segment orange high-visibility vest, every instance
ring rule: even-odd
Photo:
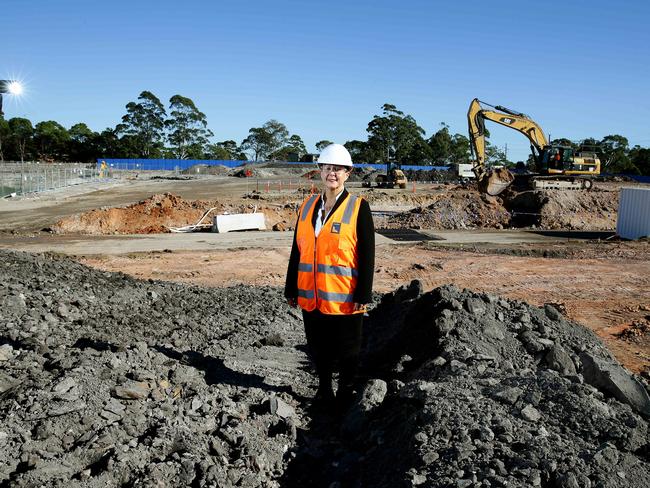
[[[346,198],[330,216],[316,238],[312,220],[315,204],[320,195],[311,195],[301,206],[296,234],[296,239],[300,255],[300,262],[298,268],[298,305],[306,311],[312,311],[317,308],[323,313],[337,315],[363,313],[363,311],[354,311],[353,293],[356,287],[358,259],[357,252],[357,222],[359,210],[362,199],[348,194]]]

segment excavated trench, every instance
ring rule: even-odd
[[[175,486],[456,487],[647,487],[650,483],[649,386],[622,368],[593,333],[565,319],[551,304],[541,308],[495,296],[444,286],[425,293],[418,281],[379,297],[364,326],[365,340],[358,394],[350,409],[340,414],[311,408],[315,382],[305,351],[300,314],[287,306],[278,288],[242,286],[214,289],[135,279],[119,273],[100,272],[60,257],[0,251],[0,287],[0,486]]]

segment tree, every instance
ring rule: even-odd
[[[70,136],[66,128],[54,121],[44,121],[36,124],[34,128],[34,142],[39,155],[45,158],[63,160]]]
[[[5,159],[4,154],[3,143],[5,143],[5,147],[10,135],[10,130],[8,122],[0,115],[0,162],[4,162]]]
[[[122,123],[116,127],[117,132],[125,135],[132,136],[136,151],[139,157],[147,158],[159,156],[163,143],[166,112],[162,103],[155,95],[148,91],[142,91],[138,98],[139,102],[129,102],[126,106],[127,112],[122,118]]]
[[[320,152],[326,147],[331,144],[332,144],[332,142],[328,140],[320,140],[322,141],[318,141],[315,145],[317,151]]]
[[[469,138],[463,135],[457,133],[452,136],[451,145],[450,163],[455,164],[466,164],[470,162],[471,153],[470,148],[470,143]]]
[[[68,153],[71,161],[91,162],[96,155],[96,151],[95,142],[98,134],[94,132],[84,123],[79,123],[72,126],[68,132],[70,137]]]
[[[102,158],[117,158],[124,157],[125,153],[123,149],[123,144],[119,137],[116,129],[107,128],[95,137],[96,156]]]
[[[27,154],[28,150],[33,138],[34,129],[30,120],[23,118],[13,118],[8,121],[10,132],[10,137],[16,149],[16,154],[20,156],[21,163],[23,162]]]
[[[384,104],[382,108],[383,115],[375,115],[368,125],[367,130],[369,134],[368,142],[369,154],[374,160],[384,162],[397,161],[403,164],[413,164],[419,162],[414,158],[422,151],[413,151],[417,148],[422,149],[423,136],[425,132],[410,115],[406,115],[391,104]]]
[[[275,152],[270,156],[274,159],[293,161],[299,161],[302,156],[307,152],[304,142],[300,136],[295,134],[290,136],[285,146]]]
[[[613,173],[626,172],[632,170],[629,158],[627,154],[629,149],[628,139],[620,135],[608,135],[601,140],[599,144],[603,152],[603,161],[601,162],[606,170]]]
[[[249,129],[249,135],[242,141],[241,148],[244,151],[248,151],[254,156],[253,159],[257,161],[262,158],[266,158],[272,155],[287,144],[289,135],[287,128],[284,124],[272,118],[261,127],[253,128]]]
[[[369,150],[367,142],[362,141],[358,140],[350,140],[352,141],[347,141],[344,145],[350,154],[353,161],[355,161],[358,163],[364,162],[368,162],[372,161]]]
[[[650,176],[650,149],[641,147],[637,145],[630,150],[629,155],[630,163],[634,170],[635,174]]]
[[[269,152],[274,153],[287,144],[289,135],[289,132],[284,124],[274,119],[271,119],[263,125],[263,129],[268,132],[270,137],[269,140],[270,143]]]
[[[207,120],[205,114],[198,110],[193,101],[189,98],[178,95],[174,95],[170,100],[170,116],[165,122],[165,126],[169,132],[168,139],[176,157],[180,159],[198,158],[202,157],[204,153],[204,149],[213,133],[207,127]]]
[[[442,122],[441,127],[436,133],[431,136],[427,142],[430,148],[432,160],[434,164],[446,164],[450,162],[452,151],[452,137],[449,131],[449,126]]]
[[[242,141],[241,148],[245,151],[249,151],[254,161],[260,161],[258,160],[269,153],[270,141],[271,135],[261,127],[249,129],[249,135]]]
[[[227,141],[218,142],[209,146],[208,154],[211,159],[222,160],[245,160],[246,156],[241,151],[237,144],[234,140],[225,140]]]

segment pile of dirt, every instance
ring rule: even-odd
[[[504,196],[506,200],[506,205],[520,220],[524,224],[532,224],[545,229],[590,230],[606,230],[615,229],[618,209],[619,190],[601,190],[596,188],[590,191],[580,190],[556,190],[530,191]]]
[[[213,215],[224,213],[247,213],[256,210],[265,214],[268,228],[273,228],[277,224],[292,225],[295,220],[295,211],[291,205],[283,206],[243,204],[235,205],[217,201],[195,200],[184,200],[180,196],[168,193],[154,195],[138,203],[124,207],[98,209],[64,218],[55,223],[49,230],[57,234],[83,234],[100,235],[123,234],[149,234],[170,232],[169,227],[180,227],[197,223],[207,210],[215,208]],[[212,222],[209,216],[207,223]]]
[[[553,306],[540,307],[446,286],[424,294],[418,282],[382,297],[367,321],[362,373],[366,378],[349,410],[341,417],[307,408],[315,383],[306,365],[300,314],[287,306],[280,289],[241,286],[225,289],[208,289],[154,281],[138,281],[124,275],[97,271],[67,259],[0,251],[0,300],[0,362],[0,482],[7,486],[51,486],[68,482],[79,486],[154,485],[271,487],[284,486],[464,487],[469,486],[645,487],[650,483],[649,432],[650,401],[646,386],[619,366],[592,332],[566,320]]]
[[[383,226],[387,228],[404,228],[449,229],[490,228],[502,228],[510,226],[511,213],[505,208],[501,199],[497,197],[493,197],[474,191],[456,187],[446,192],[433,196],[433,203],[391,216]]]
[[[380,221],[380,226],[387,228],[462,229],[479,228],[512,228],[532,226],[550,230],[560,229],[567,230],[615,230],[618,206],[618,190],[543,190],[518,192],[510,190],[497,197],[490,196],[473,189],[461,186],[453,186],[427,197],[426,201],[409,211],[394,215],[385,221]],[[407,195],[401,194],[394,197],[406,203]]]

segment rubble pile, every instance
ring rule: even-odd
[[[387,221],[386,228],[395,228],[404,227],[408,228],[441,229],[492,228],[502,228],[510,226],[511,213],[505,208],[501,199],[477,192],[456,187],[455,189],[435,195],[434,201],[424,206],[417,207],[407,212],[402,212],[392,216]]]
[[[57,234],[79,234],[102,235],[127,234],[153,234],[170,232],[170,227],[181,227],[197,223],[208,209],[215,208],[213,215],[225,213],[249,213],[255,210],[263,212],[267,220],[268,227],[272,228],[279,222],[292,222],[296,216],[292,206],[257,205],[244,202],[235,204],[214,200],[186,200],[176,194],[164,193],[154,195],[140,202],[124,207],[101,208],[64,218],[55,223],[49,230]],[[211,215],[203,223],[211,223]]]
[[[650,434],[647,427],[650,410],[649,388],[622,368],[592,332],[566,320],[552,305],[539,308],[485,294],[478,294],[448,286],[423,294],[416,281],[411,286],[384,296],[372,315],[366,361],[367,374],[385,379],[388,393],[356,441],[363,446],[367,465],[385,468],[364,471],[363,486],[479,486],[642,487],[650,485]]]
[[[67,483],[76,486],[292,486],[455,487],[476,486],[641,487],[650,484],[650,403],[646,386],[619,366],[592,332],[568,321],[551,305],[542,308],[446,286],[424,294],[418,282],[379,298],[368,319],[358,396],[347,411],[318,411],[309,407],[315,384],[306,356],[300,313],[288,307],[279,289],[242,286],[224,289],[211,289],[154,281],[139,281],[122,274],[97,271],[62,257],[0,251],[0,462],[0,483],[4,486],[52,486]]]
[[[97,272],[66,259],[1,252],[0,367],[0,483],[4,486],[52,486],[71,479],[80,486],[154,485],[179,486],[275,486],[270,482],[281,475],[300,422],[295,409],[308,390],[311,376],[300,368],[305,355],[294,349],[301,339],[298,315],[288,309],[278,290],[241,287],[223,290],[210,290],[166,283],[137,281],[125,275]]]
[[[521,215],[522,224],[528,225],[532,224],[544,229],[585,230],[608,230],[615,229],[618,210],[619,192],[595,188],[591,191],[561,190],[528,191],[506,196],[506,206],[516,214]]]

